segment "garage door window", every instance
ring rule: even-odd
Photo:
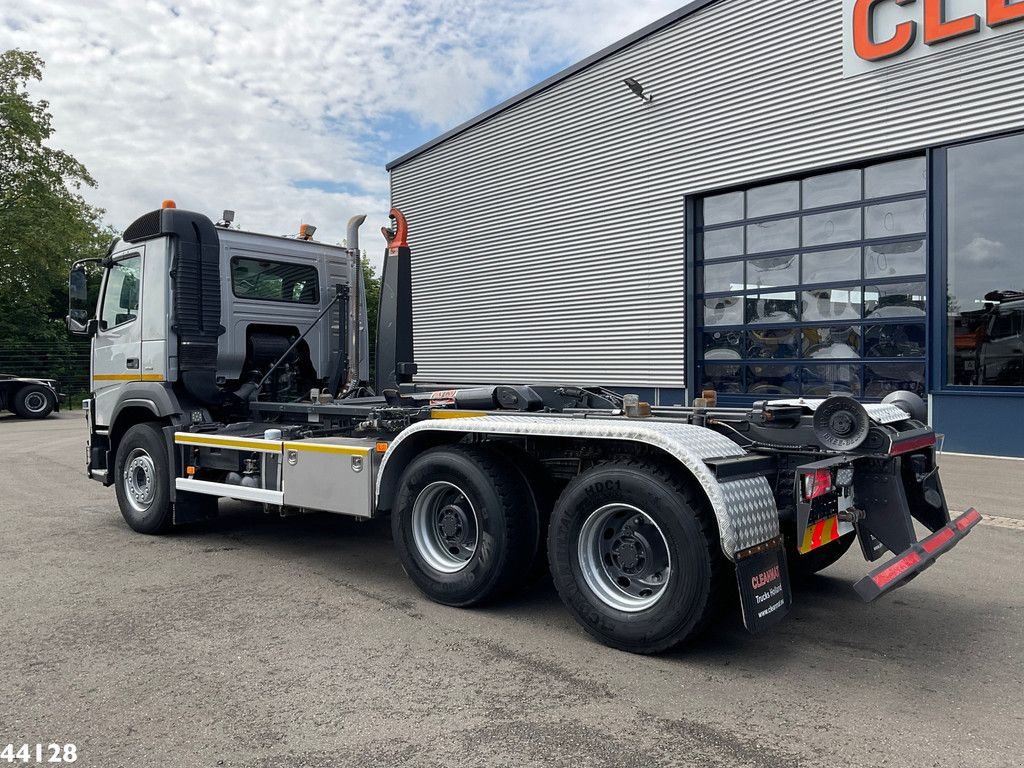
[[[874,400],[900,388],[925,393],[927,241],[926,158],[913,157],[705,197],[698,206],[697,252],[697,363],[700,386],[725,394],[752,398],[781,395],[824,396],[839,391]]]

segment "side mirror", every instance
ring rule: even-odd
[[[66,320],[68,330],[75,335],[89,336],[94,335],[97,325],[95,319],[91,319],[92,309],[90,305],[89,296],[88,266],[98,264],[100,259],[85,259],[77,262],[73,265],[69,274],[68,289],[68,314]]]

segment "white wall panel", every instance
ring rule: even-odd
[[[687,195],[838,164],[858,161],[1024,126],[1024,86],[1020,74],[1024,36],[1017,32],[854,77],[844,77],[842,0],[808,3],[722,0],[617,52],[398,165],[392,172],[392,202],[408,215],[413,258],[416,351],[421,380],[566,382],[683,387],[685,348],[684,200]],[[621,82],[635,76],[655,98],[652,104],[641,103]]]

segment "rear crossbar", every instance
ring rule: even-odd
[[[855,591],[867,602],[871,602],[883,594],[905,584],[933,563],[938,557],[956,546],[983,518],[975,508],[970,508],[949,523],[922,540],[916,543],[899,555],[873,570],[854,585]]]

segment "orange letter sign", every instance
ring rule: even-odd
[[[875,41],[873,20],[875,7],[886,0],[857,0],[854,9],[853,32],[855,53],[861,58],[868,61],[877,61],[899,55],[910,48],[916,39],[917,24],[913,21],[902,22],[896,26],[895,33],[890,39],[881,42]],[[893,0],[898,5],[906,5],[914,2],[914,0]]]
[[[949,21],[945,21],[945,0],[924,0],[925,7],[924,18],[924,41],[928,46],[980,31],[980,18],[975,14]]]
[[[987,5],[987,25],[992,28],[1015,21],[1024,20],[1024,2],[1015,2],[1011,3],[1011,0],[988,0]]]

